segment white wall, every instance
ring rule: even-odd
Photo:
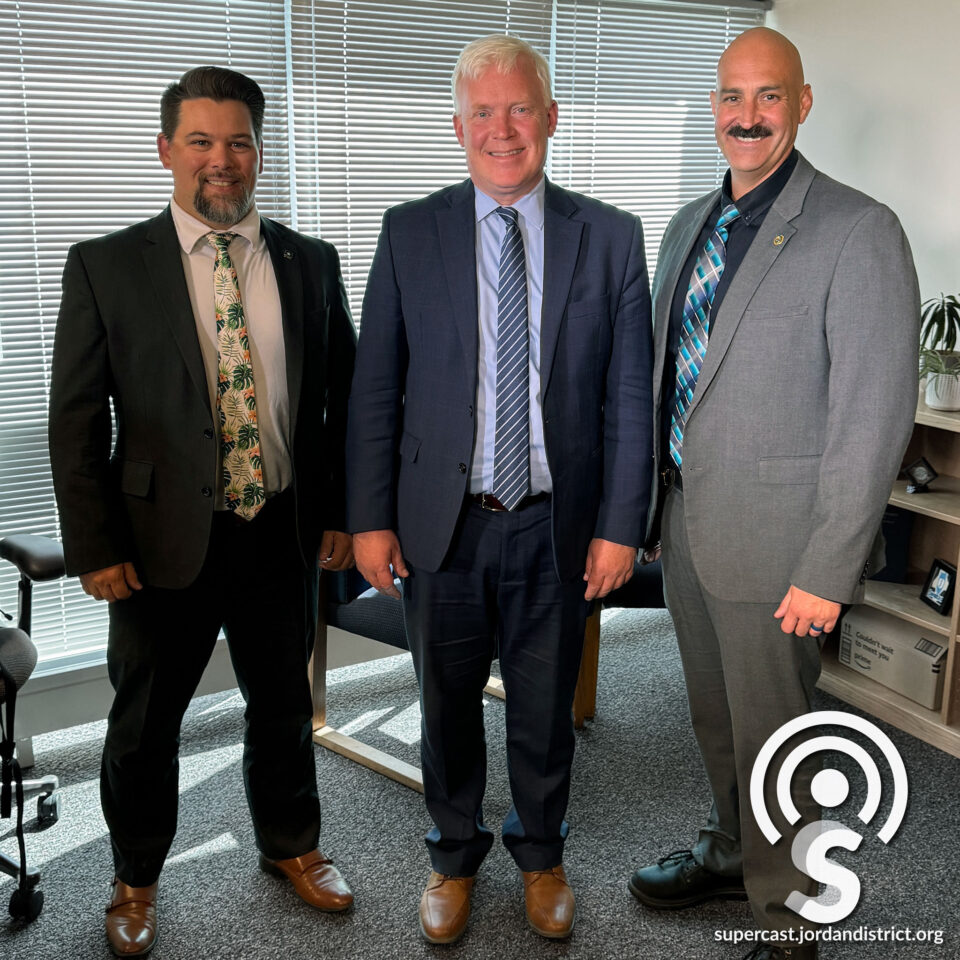
[[[939,292],[960,293],[960,18],[960,0],[776,0],[766,22],[789,37],[799,48],[814,96],[813,110],[800,131],[797,146],[813,164],[829,175],[866,192],[890,206],[900,217],[912,246],[924,299]]]

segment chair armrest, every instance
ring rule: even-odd
[[[14,535],[0,540],[0,557],[13,563],[25,577],[33,581],[44,581],[58,579],[64,576],[65,572],[63,550],[60,543],[49,538],[35,535]]]

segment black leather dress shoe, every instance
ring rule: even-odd
[[[712,873],[695,860],[690,850],[680,850],[659,859],[655,865],[638,869],[627,883],[631,892],[642,904],[658,909],[681,909],[713,899],[746,900],[747,896],[742,877],[728,877]]]
[[[807,943],[809,944],[787,946],[770,944],[762,944],[750,951],[742,960],[817,960],[818,956],[817,943]]]

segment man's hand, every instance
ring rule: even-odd
[[[589,544],[583,580],[587,582],[585,597],[588,601],[605,596],[628,581],[632,575],[637,554],[637,548],[623,545],[594,537]]]
[[[409,572],[405,565],[398,539],[394,531],[387,529],[356,533],[353,537],[353,546],[357,568],[366,580],[382,594],[397,598],[401,596],[394,583],[394,574],[404,578],[408,576]],[[392,564],[393,572],[389,569]]]
[[[129,598],[133,590],[140,591],[142,587],[133,564],[129,562],[125,562],[83,574],[79,578],[83,590],[97,600],[105,600],[110,603]]]
[[[809,636],[818,637],[833,630],[841,611],[841,604],[822,598],[791,585],[774,614],[774,618],[782,618],[781,629],[784,633],[794,633],[798,636]]]
[[[660,559],[662,552],[661,542],[659,541],[652,547],[647,547],[642,550],[640,554],[640,561],[641,565],[646,565],[655,562]]]
[[[319,554],[319,565],[321,569],[334,572],[351,568],[354,564],[353,539],[349,534],[342,532],[329,530],[324,532],[321,542]]]

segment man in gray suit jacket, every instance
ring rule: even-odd
[[[347,909],[353,896],[335,867],[315,849],[321,822],[312,743],[312,707],[306,668],[315,628],[318,568],[337,569],[352,563],[352,544],[345,530],[343,447],[355,339],[334,247],[258,215],[253,195],[262,164],[263,93],[254,81],[233,71],[205,66],[189,71],[162,95],[159,159],[173,174],[173,199],[158,217],[71,248],[65,266],[51,382],[50,445],[67,568],[93,597],[111,603],[107,663],[115,695],[107,726],[101,777],[102,804],[113,847],[116,876],[106,921],[109,944],[117,956],[144,955],[157,939],[156,884],[177,826],[179,724],[223,626],[247,708],[243,772],[262,868],[290,880],[301,897],[322,911]],[[113,445],[111,404],[117,421]]]
[[[756,825],[748,797],[752,764],[765,740],[783,723],[808,711],[820,668],[819,644],[835,625],[842,606],[862,599],[871,551],[890,489],[911,431],[917,391],[918,290],[910,250],[896,217],[883,205],[819,173],[793,148],[797,130],[812,106],[796,47],[775,31],[758,28],[737,37],[720,59],[713,104],[718,142],[731,167],[721,188],[679,210],[664,235],[654,287],[656,423],[660,529],[648,532],[650,549],[661,535],[666,599],[677,629],[691,712],[713,796],[713,807],[693,849],[672,854],[632,875],[629,888],[645,905],[669,910],[717,897],[749,898],[758,928],[771,932],[799,928],[800,918],[783,905],[790,891],[815,892],[815,884],[791,864],[791,840],[797,829],[782,824],[783,840],[771,847]],[[749,955],[766,960],[816,957],[816,945],[769,941]],[[819,819],[809,791],[809,768],[793,781],[806,816]]]

